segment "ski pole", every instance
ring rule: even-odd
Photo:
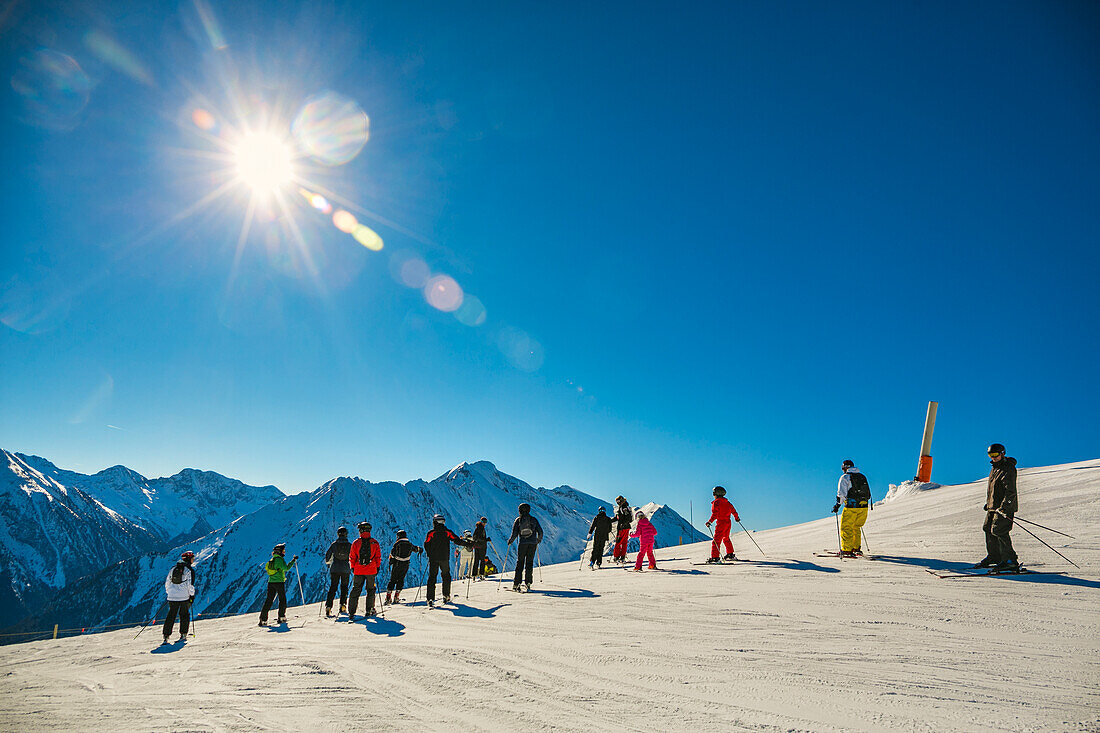
[[[838,553],[843,552],[842,547],[842,543],[840,529],[840,524],[839,513],[835,513],[836,519],[838,538]]]
[[[196,635],[195,629],[197,625],[196,616],[191,614],[191,610],[193,606],[193,597],[188,603],[188,609],[190,624],[190,636],[195,637]]]
[[[1028,520],[1016,516],[1013,518],[1017,521],[1024,522],[1031,525],[1050,531],[1060,535],[1068,537],[1071,539],[1076,539],[1073,536],[1045,526],[1032,521]]]
[[[539,579],[541,584],[543,581],[543,575],[542,571],[541,562],[538,551],[538,547],[536,545],[536,560],[538,565],[539,571]]]
[[[305,605],[303,586],[302,585],[299,566],[296,563],[295,566],[302,604]]]
[[[861,526],[861,533],[863,537],[864,544],[866,547],[868,552],[871,552],[869,547],[869,543],[865,531],[864,531]]]
[[[167,599],[148,622],[147,621],[135,635],[134,639],[136,639],[145,629],[150,624],[156,620],[156,616],[161,612],[168,603]]]
[[[1061,557],[1071,563],[1075,567],[1079,568],[1081,567],[1067,557],[1055,549],[1032,532],[1025,527],[1021,526],[1019,527],[1053,551]]]
[[[761,553],[763,556],[767,557],[766,555],[752,536],[751,532],[738,520],[738,524],[741,526],[748,536],[749,538]]]
[[[584,558],[590,554],[589,548],[594,540],[586,540],[586,544],[584,549],[581,554],[580,565],[578,571],[583,570]]]
[[[419,557],[418,566],[418,571],[421,576],[421,583],[425,582],[424,581],[423,572],[423,552],[418,553]],[[420,592],[422,585],[418,585],[417,591],[414,597],[413,606],[417,602]]]

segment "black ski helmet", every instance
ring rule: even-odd
[[[357,529],[361,532],[365,532],[369,533],[372,529],[372,525],[367,521],[363,521],[357,524]]]
[[[438,513],[433,516],[433,524],[440,525],[445,524],[445,518],[442,514]]]
[[[1006,450],[1004,445],[999,443],[990,444],[987,450],[987,454],[992,455],[990,456],[997,454],[1004,455]]]
[[[277,554],[281,555],[285,554],[285,547],[286,547],[285,543],[280,543],[276,545],[272,549],[273,554]]]
[[[337,529],[338,536],[345,536],[348,534],[348,530],[346,526],[342,526]]]
[[[407,537],[406,531],[402,529],[397,531],[396,535],[399,539],[403,539]]]
[[[715,486],[712,492],[715,497],[723,497],[726,495],[726,491],[724,487],[720,486]]]
[[[846,470],[855,466],[854,462],[850,459],[845,459],[842,463],[842,470]]]
[[[617,504],[622,505],[626,505],[627,501],[624,496],[620,495],[616,499]]]
[[[598,509],[598,513],[602,514],[606,514],[606,510],[604,506],[600,506]]]
[[[483,516],[483,517],[480,518],[480,523],[485,524],[487,523],[487,518]]]
[[[518,510],[520,514],[529,514],[531,509],[531,505],[525,502],[519,505]]]

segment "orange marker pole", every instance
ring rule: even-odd
[[[928,405],[918,469],[915,480],[922,482],[929,482],[931,478],[932,463],[933,461],[930,448],[938,409],[938,402],[930,401]]]

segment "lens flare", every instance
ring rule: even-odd
[[[498,342],[501,351],[512,365],[524,371],[532,372],[536,371],[542,366],[545,356],[543,348],[539,343],[528,334],[518,328],[508,327],[501,331]]]
[[[457,282],[448,275],[438,275],[429,279],[423,290],[425,298],[430,305],[438,310],[445,312],[454,312],[461,306],[463,299],[463,291]]]
[[[289,183],[293,177],[293,170],[290,147],[282,139],[270,133],[262,132],[254,132],[245,135],[238,144],[234,155],[239,178],[259,196],[267,196]]]
[[[17,96],[20,118],[25,123],[57,131],[69,131],[75,128],[81,121],[93,87],[91,80],[76,61],[66,54],[50,49],[40,49],[21,58],[10,83]]]
[[[355,229],[352,236],[363,246],[373,251],[381,251],[383,248],[383,240],[377,233],[365,225],[359,224]]]
[[[333,223],[337,229],[348,234],[352,234],[358,226],[358,222],[355,216],[349,212],[341,209],[336,211],[333,215]]]
[[[211,131],[216,127],[217,123],[213,115],[208,111],[201,108],[197,108],[192,111],[191,120],[195,126],[205,131]]]
[[[462,305],[454,312],[456,320],[467,326],[476,327],[484,324],[487,318],[487,312],[480,299],[473,295],[465,294]]]
[[[399,270],[399,278],[402,283],[408,287],[418,289],[423,287],[428,280],[430,275],[430,271],[426,263],[418,258],[411,258],[402,263]]]
[[[325,164],[334,166],[347,163],[359,154],[369,138],[369,118],[355,101],[333,92],[325,92],[308,100],[297,114],[292,126],[293,135],[302,148],[313,158]]]

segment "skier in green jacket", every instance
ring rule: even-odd
[[[264,566],[268,576],[268,582],[266,599],[260,613],[259,626],[266,626],[269,612],[274,598],[278,595],[279,602],[277,623],[286,623],[286,596],[285,587],[286,575],[289,569],[295,566],[298,556],[294,555],[289,565],[285,560],[285,543],[280,543],[273,548],[272,557]]]

